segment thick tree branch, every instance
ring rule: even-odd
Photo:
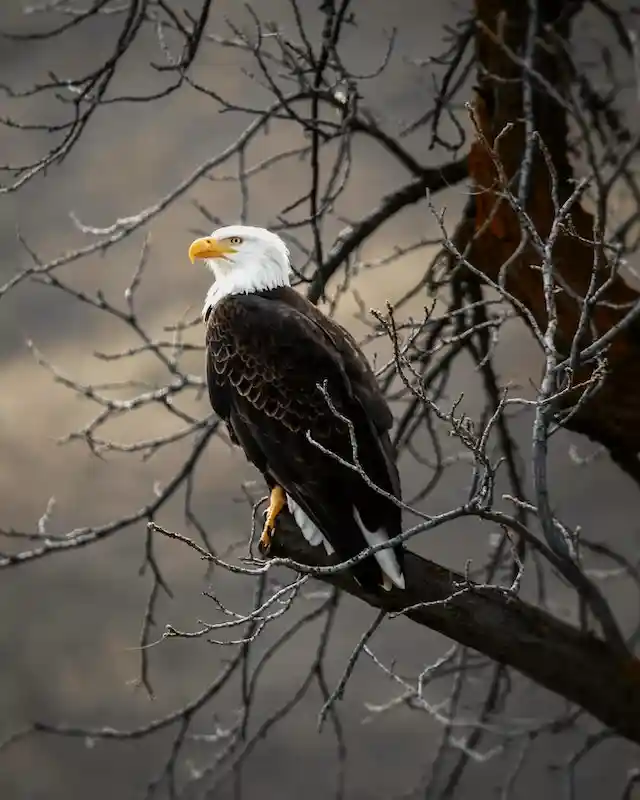
[[[473,587],[462,575],[407,551],[405,565],[406,591],[395,590],[377,596],[368,594],[344,571],[322,575],[321,579],[340,588],[370,605],[392,613],[403,613],[415,622],[485,654],[497,662],[514,668],[538,684],[580,706],[622,736],[640,744],[640,661],[617,657],[599,638],[584,634],[574,627],[512,596],[497,590]],[[319,547],[312,547],[304,540],[287,514],[281,514],[278,520],[278,531],[272,543],[271,555],[290,558],[313,567],[329,566],[336,563]]]
[[[315,303],[323,296],[327,283],[353,252],[386,221],[403,209],[424,199],[427,193],[434,193],[448,186],[457,184],[467,176],[467,158],[449,163],[442,167],[428,170],[420,177],[411,181],[404,186],[384,196],[377,207],[353,225],[345,229],[340,235],[327,255],[323,264],[319,266],[308,289],[308,298]]]

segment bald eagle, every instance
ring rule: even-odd
[[[260,542],[261,553],[268,553],[278,514],[286,505],[310,545],[321,545],[344,561],[401,533],[401,508],[392,498],[401,498],[400,481],[388,432],[394,419],[367,360],[351,335],[292,288],[289,249],[278,235],[263,228],[237,225],[224,227],[190,244],[189,260],[203,259],[216,278],[206,297],[203,312],[206,329],[206,377],[212,409],[226,423],[232,440],[262,473],[270,490],[270,503]],[[381,549],[352,567],[354,577],[368,592],[404,586],[402,546]],[[366,475],[348,466],[339,461],[357,465]]]

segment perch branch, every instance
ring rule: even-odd
[[[344,571],[322,575],[321,579],[378,608],[393,614],[401,613],[416,622],[517,670],[536,683],[580,706],[620,735],[640,744],[640,662],[613,654],[604,642],[515,597],[494,589],[487,589],[473,585],[462,575],[407,551],[404,568],[406,581],[406,591],[395,590],[379,595],[368,594]],[[297,531],[289,516],[283,513],[278,522],[278,531],[273,540],[271,554],[277,557],[287,557],[310,566],[321,567],[336,563],[319,548],[310,546]]]

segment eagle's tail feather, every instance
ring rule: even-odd
[[[405,589],[405,580],[396,554],[393,548],[386,548],[377,551],[373,554],[381,569],[384,576],[382,586],[388,592],[392,587],[390,583],[403,590]],[[387,541],[390,538],[384,529],[379,529],[375,531],[368,530],[362,520],[357,508],[354,507],[354,514],[356,521],[362,532],[367,544],[371,547]]]

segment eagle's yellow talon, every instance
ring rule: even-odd
[[[272,490],[270,497],[270,503],[262,533],[259,542],[259,550],[263,555],[267,555],[270,549],[274,529],[277,517],[286,503],[286,498],[285,493],[282,487],[275,485]]]

